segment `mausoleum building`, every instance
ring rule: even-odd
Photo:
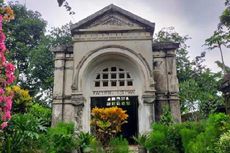
[[[53,96],[52,125],[60,121],[73,122],[76,124],[76,130],[90,131],[90,115],[92,107],[106,107],[117,106],[127,110],[129,117],[124,129],[129,131],[127,136],[131,136],[149,131],[152,123],[159,120],[165,106],[169,107],[173,117],[177,122],[181,122],[180,108],[178,96],[178,81],[176,71],[176,50],[180,44],[170,42],[158,43],[153,43],[153,37],[155,24],[129,12],[112,4],[71,26],[72,40],[72,45],[62,45],[52,49],[55,55],[55,62],[54,83]]]

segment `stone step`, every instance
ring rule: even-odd
[[[138,145],[129,145],[129,147],[130,153],[138,153]]]

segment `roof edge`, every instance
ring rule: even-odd
[[[170,42],[155,42],[154,44],[153,42],[152,49],[153,51],[166,50],[174,50],[179,48],[180,43]]]
[[[155,27],[155,23],[149,21],[132,13],[117,6],[113,4],[111,4],[107,6],[93,14],[87,17],[72,25],[71,26],[71,32],[75,31],[74,30],[79,28],[85,24],[86,24],[92,20],[96,19],[98,17],[103,15],[108,11],[113,10],[111,11],[116,11],[120,13],[129,18],[131,18],[147,26],[154,32]]]
[[[50,51],[54,53],[73,53],[73,45],[56,45],[58,46],[54,46],[50,48]]]

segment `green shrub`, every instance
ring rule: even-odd
[[[42,149],[45,153],[70,153],[75,149],[77,148],[77,141],[74,135],[74,124],[70,123],[62,123],[60,122],[54,127],[48,129],[47,133],[42,135],[40,140],[40,144]]]
[[[140,135],[136,136],[138,137],[133,137],[134,141],[140,146],[146,148],[147,134],[144,134]]]
[[[230,149],[230,129],[229,131],[225,133],[222,135],[221,136],[217,144],[216,150],[217,148],[218,153],[229,153]]]
[[[165,153],[168,147],[167,142],[167,133],[168,127],[166,125],[162,125],[162,124],[157,123],[153,125],[153,131],[149,133],[147,137],[146,144],[145,143],[147,150],[150,150],[151,152],[160,153]]]
[[[129,153],[129,149],[128,142],[127,140],[121,137],[114,137],[116,138],[112,138],[109,143],[109,148],[111,153]]]
[[[180,130],[180,134],[182,143],[181,149],[182,147],[185,153],[186,151],[186,153],[190,151],[190,143],[194,142],[196,139],[197,135],[201,133],[202,132],[204,132],[204,122],[186,122],[181,124],[182,126]]]
[[[96,140],[94,136],[89,133],[80,132],[77,136],[77,143],[79,147],[79,151],[82,152],[89,152],[93,150],[93,148],[91,148],[93,144],[94,144]]]
[[[169,107],[165,106],[163,109],[163,113],[160,118],[160,123],[164,125],[168,125],[168,126],[173,124],[174,123],[174,119],[173,118],[170,110]]]
[[[14,115],[13,115],[11,121],[10,119],[9,126],[4,131],[4,140],[5,138],[3,145],[3,152],[10,152],[19,153],[23,152],[24,153],[31,152],[31,153],[35,151],[37,147],[39,137],[39,133],[41,133],[44,129],[44,127],[42,126],[37,118],[30,114],[16,114]]]
[[[89,153],[87,152],[92,153],[105,153],[104,149],[100,141],[97,141],[95,138],[91,143],[89,148],[87,151],[86,149],[84,153]]]
[[[35,103],[29,108],[28,112],[37,118],[38,118],[38,120],[44,125],[42,126],[47,126],[47,127],[51,125],[51,108],[43,106],[37,103]]]
[[[204,132],[199,133],[194,141],[192,141],[190,142],[188,147],[190,148],[188,152],[189,153],[215,153],[216,151],[216,141],[217,143],[221,135],[222,134],[226,132],[230,129],[230,117],[227,115],[220,113],[218,114],[214,114],[210,115],[208,119],[205,124],[205,127]]]

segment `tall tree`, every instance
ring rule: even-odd
[[[220,29],[216,31],[214,31],[214,34],[209,38],[205,40],[205,45],[211,50],[218,48],[219,52],[220,50],[221,59],[223,66],[222,68],[223,70],[224,75],[226,73],[224,59],[223,51],[222,50],[223,46],[226,47],[228,46],[229,40],[229,34],[228,34],[222,30]]]
[[[41,17],[40,13],[29,10],[24,6],[20,4],[16,3],[10,3],[11,8],[13,9],[16,17],[12,22],[8,23],[6,23],[4,27],[5,27],[4,31],[6,32],[6,35],[10,35],[9,39],[7,39],[6,43],[8,47],[11,51],[9,57],[15,64],[18,71],[18,81],[17,79],[18,84],[24,88],[29,89],[31,89],[30,88],[27,83],[28,81],[28,77],[30,72],[28,68],[29,66],[29,57],[32,51],[41,41],[45,31],[46,23]]]
[[[222,48],[225,47],[229,48],[230,42],[230,7],[230,1],[228,0],[226,0],[225,3],[225,8],[220,17],[220,21],[217,27],[217,30],[214,31],[213,35],[209,38],[205,40],[205,45],[209,47],[210,50],[217,49],[220,51],[222,66],[223,72],[225,75],[226,71],[226,66],[224,61],[224,57],[223,53]]]
[[[35,12],[27,9],[25,6],[18,3],[9,3],[15,13],[16,19],[10,23],[6,23],[4,31],[5,31],[7,35],[11,35],[9,36],[6,42],[9,47],[11,51],[9,57],[12,61],[16,64],[18,77],[17,84],[23,88],[29,90],[32,97],[36,97],[37,100],[46,98],[50,102],[51,98],[51,94],[53,85],[53,73],[54,69],[53,58],[52,52],[50,52],[50,47],[55,45],[66,44],[71,41],[70,24],[67,24],[59,28],[52,28],[47,35],[46,32],[46,21],[44,20],[39,12]]]
[[[41,41],[40,44],[35,47],[32,51],[30,55],[30,59],[29,60],[30,64],[28,68],[30,72],[29,77],[30,82],[27,82],[31,88],[31,89],[36,95],[38,99],[42,98],[46,98],[46,102],[50,102],[53,85],[53,77],[54,67],[53,58],[54,58],[52,53],[50,50],[51,47],[61,45],[69,45],[71,41],[70,24],[67,24],[59,28],[54,28],[49,32],[50,34],[44,36]]]

